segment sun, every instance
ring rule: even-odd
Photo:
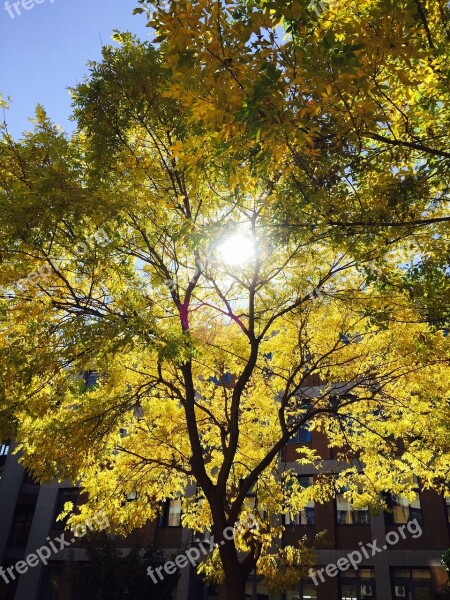
[[[241,234],[236,234],[226,239],[218,248],[219,253],[222,260],[225,264],[232,266],[243,266],[255,258],[256,254],[255,242],[251,237]]]

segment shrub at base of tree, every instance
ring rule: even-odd
[[[90,540],[87,544],[87,550],[89,562],[73,562],[69,565],[68,576],[72,593],[72,600],[123,600],[127,599],[140,600],[171,600],[173,592],[177,584],[179,573],[165,576],[164,580],[155,584],[147,574],[147,569],[150,565],[153,569],[164,564],[167,558],[163,551],[154,547],[140,548],[137,544],[125,553],[117,546],[114,538],[106,534],[102,537]]]

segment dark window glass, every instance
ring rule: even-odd
[[[96,383],[98,378],[98,374],[96,372],[92,371],[88,371],[84,372],[83,377],[85,382],[86,390],[87,390],[94,387]]]
[[[388,505],[390,510],[388,514],[387,520],[394,524],[404,524],[410,521],[416,520],[420,523],[423,523],[423,518],[421,506],[420,496],[418,491],[416,491],[416,497],[412,502],[398,495],[392,494],[388,494]]]
[[[366,507],[355,509],[351,503],[345,489],[336,495],[336,500],[337,522],[340,525],[370,525],[370,517],[368,507]]]
[[[10,546],[21,548],[26,547],[31,527],[35,509],[34,505],[23,504],[17,503],[14,514],[8,542]]]
[[[40,591],[38,596],[38,600],[57,600],[58,598],[62,577],[62,565],[49,563],[44,570]]]
[[[0,444],[0,478],[1,480],[2,476],[7,457],[9,455],[10,449],[10,440],[6,440],[4,443]]]
[[[35,481],[32,475],[26,470],[24,472],[23,482],[24,484],[33,485],[39,485],[39,483]]]
[[[341,574],[339,582],[340,584],[340,591],[339,600],[376,600],[375,574],[373,568],[368,567],[366,568],[362,568],[356,571],[352,569]]]
[[[427,568],[393,568],[391,571],[391,580],[393,596],[393,600],[433,600],[438,597],[434,594],[430,570]]]
[[[204,586],[206,587],[206,591],[205,600],[217,600],[218,596],[218,593],[217,586],[213,584],[212,584]]]
[[[63,512],[65,504],[68,502],[72,502],[75,507],[79,493],[79,488],[61,488],[58,490],[58,494],[57,501],[55,511],[53,527],[51,528],[58,530],[64,529],[67,523],[67,517],[62,520],[58,520],[58,516]]]
[[[176,499],[172,499],[167,501],[164,508],[164,512],[162,522],[163,526],[170,527],[181,527],[181,515],[182,501],[180,497]]]
[[[285,600],[317,600],[317,589],[313,583],[306,582],[300,584],[298,590],[287,590],[285,596]]]
[[[290,439],[288,443],[310,443],[312,440],[312,434],[310,430],[308,425],[305,425],[296,431],[296,432]],[[311,402],[302,402],[302,407],[301,405],[302,410],[309,411],[311,407]]]
[[[10,583],[6,583],[2,577],[0,577],[0,600],[14,600],[15,596],[16,590],[20,576],[16,572],[14,568],[14,573],[16,578],[13,580],[7,572],[6,569],[9,567],[14,566],[13,563],[7,562],[2,564],[5,571],[5,575]]]
[[[285,525],[289,526],[302,525],[306,525],[311,526],[315,524],[315,515],[314,511],[315,503],[311,501],[308,502],[300,513],[296,513],[291,516],[291,513],[286,513],[284,517],[284,521]],[[299,476],[299,482],[301,487],[305,488],[310,487],[313,483],[313,476]]]
[[[8,440],[6,441],[0,445],[0,457],[6,456],[9,454],[10,450],[10,441]]]

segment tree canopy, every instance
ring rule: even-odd
[[[117,32],[118,48],[104,47],[102,63],[91,63],[88,79],[73,90],[76,133],[68,139],[38,106],[33,131],[14,141],[4,125],[0,149],[1,364],[2,380],[0,403],[2,430],[20,440],[24,463],[41,479],[66,478],[79,482],[90,498],[74,521],[102,509],[116,532],[125,533],[156,517],[164,500],[183,496],[183,524],[199,532],[211,528],[219,541],[225,528],[253,513],[259,529],[240,532],[214,551],[201,567],[208,577],[225,582],[229,600],[243,599],[245,580],[256,567],[275,590],[295,583],[315,560],[302,540],[297,548],[275,546],[283,531],[281,514],[299,512],[309,500],[324,502],[344,486],[354,505],[383,508],[383,491],[412,496],[417,476],[422,486],[442,490],[449,482],[449,339],[444,328],[448,314],[447,240],[448,86],[444,3],[399,2],[335,3],[319,14],[303,3],[262,2],[218,3],[173,2],[150,15],[160,48]],[[298,461],[318,469],[312,488],[302,489],[295,471],[280,468],[279,450],[303,427],[326,434],[344,468],[334,475],[321,471],[321,457],[308,445],[299,450]],[[89,388],[80,374],[97,372],[97,384]]]

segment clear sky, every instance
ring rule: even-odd
[[[18,137],[22,131],[32,128],[27,118],[33,116],[36,103],[44,105],[50,118],[69,132],[75,125],[67,119],[71,111],[71,101],[67,88],[81,81],[88,70],[86,64],[88,60],[98,60],[101,55],[101,44],[112,43],[111,36],[114,29],[136,32],[142,39],[150,39],[151,30],[147,28],[145,15],[132,15],[132,10],[138,6],[137,0],[29,0],[9,1],[12,18],[6,9],[5,0],[0,0],[0,92],[4,98],[10,96],[12,100],[11,108],[5,115],[11,133]],[[21,15],[13,7],[15,3]]]

